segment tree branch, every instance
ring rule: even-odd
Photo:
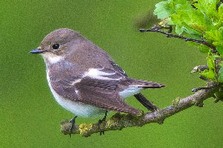
[[[204,45],[210,48],[211,50],[212,48],[212,52],[216,52],[216,48],[213,44],[206,42],[208,41],[196,39],[190,38],[175,34],[173,34],[169,32],[164,31],[160,30],[163,28],[160,26],[155,25],[155,26],[150,29],[141,29],[138,31],[143,32],[157,32],[165,35],[169,38],[178,38],[184,40],[188,42],[188,41],[193,42]]]
[[[75,125],[72,132],[70,132],[71,124],[68,120],[62,122],[61,125],[61,132],[65,134],[80,134],[85,137],[87,137],[95,133],[100,133],[101,131],[120,130],[127,127],[140,126],[142,126],[151,123],[157,123],[162,124],[165,119],[177,113],[195,105],[201,107],[203,106],[203,101],[207,99],[207,98],[214,97],[214,93],[218,91],[220,86],[215,84],[217,83],[209,83],[207,87],[204,88],[206,89],[197,89],[198,91],[191,95],[187,97],[180,99],[175,99],[171,105],[165,108],[157,110],[158,111],[152,112],[142,113],[142,115],[140,116],[133,116],[129,114],[123,114],[117,113],[114,115],[109,119],[98,126],[98,123],[90,124],[85,124]]]

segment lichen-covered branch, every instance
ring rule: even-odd
[[[214,93],[218,92],[219,88],[219,86],[215,84],[210,84],[206,87],[202,87],[202,89],[197,89],[198,91],[191,95],[187,97],[180,99],[175,99],[171,105],[162,109],[160,109],[154,112],[150,112],[144,113],[143,112],[141,116],[134,116],[127,114],[122,114],[118,113],[114,115],[109,119],[101,123],[99,128],[98,123],[90,124],[85,124],[75,125],[72,132],[70,132],[71,124],[68,120],[61,123],[61,129],[62,133],[67,134],[80,134],[85,137],[87,137],[95,133],[100,133],[101,131],[120,130],[127,127],[139,126],[143,126],[150,123],[157,123],[161,124],[167,118],[194,105],[199,106],[203,106],[203,101],[206,99],[214,96]]]

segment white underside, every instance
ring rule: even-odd
[[[139,93],[142,88],[136,87],[138,86],[130,85],[128,88],[120,92],[119,91],[119,95],[122,96],[120,97],[124,99],[135,94]]]

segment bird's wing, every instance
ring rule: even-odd
[[[99,80],[92,79],[88,77],[82,79],[82,81],[76,85],[76,89],[78,90],[79,101],[96,106],[100,108],[122,112],[124,112],[134,114],[139,114],[139,111],[136,109],[126,104],[120,96],[119,97],[118,90],[118,85],[117,81]]]
[[[52,81],[52,85],[54,89],[59,95],[63,96],[68,99],[75,101],[78,101],[83,103],[92,105],[107,110],[112,110],[114,111],[130,113],[136,115],[140,113],[140,111],[126,104],[123,100],[119,95],[119,89],[120,91],[119,85],[120,81],[124,81],[125,77],[121,74],[120,73],[108,68],[94,69],[92,68],[81,77],[80,79],[68,80],[63,79],[58,83],[57,81],[56,83]]]

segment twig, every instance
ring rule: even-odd
[[[204,40],[200,40],[191,38],[188,38],[180,35],[169,33],[171,32],[166,32],[161,30],[162,28],[158,26],[155,26],[150,29],[141,29],[138,31],[143,32],[157,32],[165,35],[170,38],[177,38],[182,39],[186,41],[194,42],[200,44],[202,44],[210,48],[210,50],[211,48],[213,52],[216,52],[216,47],[213,45],[209,43]]]
[[[99,133],[101,131],[120,130],[127,127],[140,126],[151,123],[157,123],[161,124],[167,118],[194,105],[199,105],[204,103],[202,102],[208,98],[213,97],[214,93],[218,91],[219,87],[218,85],[215,85],[211,84],[213,85],[208,85],[209,89],[203,89],[199,90],[195,93],[194,94],[184,98],[180,99],[174,99],[173,104],[165,108],[157,110],[158,111],[145,113],[140,116],[132,116],[128,114],[120,114],[118,113],[114,115],[109,119],[108,120],[103,122],[100,126],[100,128],[98,127],[98,123],[90,124],[85,124],[75,125],[75,127],[71,133],[70,132],[71,123],[67,120],[62,122],[61,125],[61,132],[65,134],[80,134],[85,137],[87,137],[95,133]]]

